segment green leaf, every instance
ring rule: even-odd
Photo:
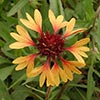
[[[6,25],[8,24],[1,22],[0,23],[0,37],[1,37],[6,41],[12,40],[11,39],[11,37],[9,33],[10,33],[9,26]],[[5,29],[5,27],[6,27],[6,28]]]
[[[93,70],[96,75],[100,78],[100,72],[99,72],[95,69]]]
[[[15,66],[6,66],[8,67],[1,68],[0,71],[0,79],[3,81],[10,75],[13,70]]]
[[[36,100],[45,100],[43,99],[38,95],[34,92],[33,92],[29,89],[24,86],[20,86],[16,88],[14,92],[13,92],[11,96],[12,96],[13,100],[21,100],[19,99],[24,100],[26,99],[26,97],[30,96],[34,98]]]
[[[100,50],[100,14],[99,17],[97,20],[97,29],[95,33],[93,32],[92,34]]]
[[[0,80],[0,100],[11,100],[9,93],[8,93],[6,85]]]
[[[9,11],[7,15],[8,17],[13,15],[24,6],[28,3],[28,0],[22,0],[18,1],[18,3],[14,6],[12,7],[10,11]]]
[[[23,74],[23,71],[21,76],[20,75],[20,74],[17,73],[17,74],[18,76],[14,76],[12,78],[14,82],[13,83],[8,89],[9,89],[9,90],[15,86],[19,83],[23,81],[23,79],[24,81],[26,77],[26,73]],[[16,82],[13,78],[17,78]],[[21,77],[19,77],[18,77],[19,75]]]
[[[81,5],[85,8],[83,8],[86,16],[86,20],[88,20],[88,21],[92,19],[94,16],[93,4],[93,0],[83,0],[83,5]]]
[[[55,15],[59,15],[60,14],[64,15],[62,4],[61,0],[50,0],[50,9],[54,11]]]
[[[12,96],[11,94],[13,100],[21,100],[19,99],[24,100],[25,100],[25,98],[31,94],[33,93],[27,88],[23,86],[18,86],[20,87],[17,87],[13,93],[12,92]]]
[[[64,95],[62,95],[61,100],[70,100],[70,98],[68,96]]]
[[[10,63],[10,60],[1,56],[0,57],[0,64],[6,63]]]
[[[93,79],[93,67],[95,59],[95,55],[93,51],[92,53],[91,62],[91,66],[90,64],[88,73],[87,86],[87,100],[91,100],[93,92],[94,92],[95,85],[95,81]]]

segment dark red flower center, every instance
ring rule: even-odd
[[[38,51],[39,49],[39,54],[43,55],[41,56],[46,56],[51,58],[55,58],[55,57],[60,55],[63,50],[64,45],[64,41],[61,35],[57,34],[51,34],[47,32],[48,33],[46,33],[42,35],[41,36],[38,40],[39,43],[37,45]]]

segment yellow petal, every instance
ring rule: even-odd
[[[50,10],[49,11],[49,18],[52,25],[54,26],[56,18],[55,17],[54,13]]]
[[[32,62],[28,62],[28,65],[26,71],[27,76],[28,78],[31,72],[34,68],[34,61],[30,61]]]
[[[46,82],[47,86],[51,86],[49,85],[54,86],[55,84],[54,77],[53,76],[51,72],[52,71],[48,71],[47,73],[46,71],[47,81]]]
[[[77,67],[83,67],[87,64],[81,62],[75,61],[69,61],[69,63]]]
[[[22,41],[24,39],[22,37],[15,33],[10,33],[10,34],[14,39],[18,41]]]
[[[35,77],[39,75],[43,70],[42,71],[42,67],[37,67],[39,68],[34,68],[31,72],[31,74],[30,72],[28,76],[31,77]]]
[[[86,38],[82,39],[76,42],[73,46],[77,46],[76,47],[82,46],[88,43],[90,40],[89,38]]]
[[[31,44],[27,43],[25,43],[21,42],[23,43],[19,42],[14,42],[16,43],[12,43],[9,47],[13,49],[19,49],[29,46],[31,46]]]
[[[77,29],[69,33],[71,34],[68,35],[77,34],[81,32],[83,32],[87,29],[85,28],[79,28],[81,29]]]
[[[91,50],[87,47],[83,46],[82,47],[78,47],[77,49],[85,52]]]
[[[78,54],[82,56],[87,58],[88,56],[85,52],[81,51],[78,51]]]
[[[64,69],[68,79],[71,80],[73,80],[73,76],[71,70],[67,67],[69,66],[64,66]]]
[[[34,24],[35,24],[35,23],[32,17],[27,13],[26,12],[26,16],[29,21]]]
[[[40,12],[38,12],[40,11],[36,9],[34,12],[34,18],[37,24],[37,26],[38,24],[41,29],[42,27],[42,17]]]
[[[29,39],[31,39],[28,33],[22,26],[18,25],[16,27],[18,33],[23,37]]]
[[[42,87],[44,83],[46,78],[44,73],[43,72],[40,76],[40,81],[39,79],[40,83],[40,87]]]
[[[71,52],[76,58],[79,62],[81,62],[85,63],[83,58],[76,52],[72,51],[74,52]]]
[[[67,21],[65,21],[60,24],[60,28],[63,28],[65,25],[66,27]]]
[[[75,25],[76,20],[74,19],[76,18],[72,18],[67,24],[66,31],[67,34],[71,34],[70,33],[73,29]]]
[[[69,65],[69,67],[71,70],[72,71],[76,73],[77,74],[81,74],[81,70],[80,72],[75,66]]]
[[[24,62],[28,60],[26,57],[19,57],[15,59],[12,63],[17,64]]]
[[[35,32],[40,32],[38,29],[38,27],[35,22],[33,25],[33,23],[28,21],[29,20],[24,19],[20,19],[21,22],[27,27],[32,30],[37,31]]]
[[[54,75],[53,73],[54,79],[56,86],[58,86],[60,82],[59,74],[57,70]]]
[[[65,73],[60,67],[59,69],[59,74],[61,79],[65,82],[67,82],[67,78]]]
[[[58,26],[62,23],[63,19],[63,16],[61,15],[59,15],[56,20],[56,25],[58,25]]]
[[[21,70],[25,68],[27,66],[28,62],[25,62],[20,64],[14,69],[17,70]]]
[[[57,27],[56,24],[56,19],[54,14],[50,9],[49,12],[49,19],[51,23],[55,33],[57,29],[55,28]]]

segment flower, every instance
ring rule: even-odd
[[[47,32],[43,32],[42,27],[42,17],[40,12],[36,9],[34,12],[34,20],[27,12],[26,15],[27,19],[20,19],[20,20],[25,26],[39,34],[39,38],[34,42],[29,35],[29,34],[22,26],[18,25],[17,25],[16,29],[19,34],[15,33],[11,33],[11,35],[17,42],[11,44],[10,47],[10,48],[15,49],[19,49],[31,46],[36,48],[35,49],[39,52],[34,53],[36,54],[31,54],[29,55],[16,58],[13,62],[15,64],[17,64],[16,70],[21,70],[25,68],[26,68],[26,73],[28,77],[35,77],[39,75],[40,75],[39,83],[41,88],[44,84],[46,80],[46,86],[57,86],[59,85],[61,80],[64,82],[66,82],[69,80],[73,80],[73,73],[80,74],[81,74],[81,71],[78,69],[85,66],[85,62],[83,58],[81,57],[88,57],[86,53],[85,52],[89,51],[89,48],[85,46],[83,45],[85,45],[90,41],[89,38],[85,38],[78,41],[74,44],[71,46],[67,47],[65,46],[66,38],[74,34],[77,34],[86,30],[85,28],[81,28],[76,30],[73,30],[73,29],[75,25],[75,18],[72,18],[69,22],[67,21],[63,21],[64,19],[62,15],[60,15],[56,18],[54,14],[50,9],[48,15],[48,16],[54,31],[52,34],[48,31]],[[74,60],[69,61],[64,58],[63,55],[65,51],[68,51],[73,54],[78,61],[72,61]],[[34,60],[38,57],[36,56],[44,57],[47,59],[45,63],[39,66],[38,67],[34,65]],[[65,33],[66,34],[60,35],[62,34],[58,34],[59,30],[64,27],[66,28]],[[60,62],[62,63],[59,63]]]

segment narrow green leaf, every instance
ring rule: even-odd
[[[98,45],[98,46],[100,50],[100,14],[99,17],[97,20],[97,29],[94,35],[94,31],[92,34],[95,40]]]
[[[87,89],[87,85],[79,84],[68,84],[69,87],[76,87],[83,88]],[[100,92],[100,90],[97,86],[96,88],[95,86],[94,91]]]
[[[33,93],[27,88],[23,86],[18,86],[20,87],[17,87],[13,93],[11,95],[13,100],[25,100],[25,98],[31,94]]]
[[[0,64],[6,63],[10,63],[10,60],[1,56],[0,57]]]
[[[38,95],[34,92],[33,92],[29,89],[24,86],[20,86],[16,88],[14,92],[13,92],[11,96],[12,96],[13,100],[21,100],[19,99],[24,100],[26,100],[26,97],[30,96],[34,98],[34,100],[45,100],[39,96],[41,95]]]
[[[8,93],[6,85],[0,80],[0,100],[11,100],[9,93]]]
[[[50,9],[54,11],[55,15],[59,15],[60,14],[64,15],[62,4],[61,0],[50,0]]]
[[[100,78],[100,72],[99,72],[95,69],[93,70],[96,75]]]
[[[28,3],[28,0],[19,0],[21,1],[17,1],[19,2],[14,6],[12,8],[8,13],[7,15],[8,17],[13,15],[24,6]]]
[[[25,86],[30,89],[38,93],[39,94],[45,95],[45,92],[35,88],[30,86],[26,84]]]
[[[10,75],[14,68],[14,66],[6,66],[8,67],[1,68],[0,71],[0,79],[3,81]]]
[[[81,100],[86,100],[86,98],[84,94],[77,88],[76,89],[76,90],[79,94],[81,96]]]
[[[86,15],[86,18],[88,21],[92,19],[94,16],[93,4],[93,0],[83,0],[83,7],[85,8],[83,8]]]
[[[91,58],[91,67],[90,65],[88,73],[87,86],[87,100],[91,100],[93,92],[94,92],[95,85],[95,81],[93,79],[93,67],[95,59],[95,55],[93,51],[92,54],[93,56]]]
[[[9,90],[15,86],[24,79],[26,78],[26,74],[23,75],[16,81],[7,89]]]
[[[11,37],[9,33],[10,33],[9,27],[8,27],[6,23],[0,22],[0,37],[1,37],[6,41],[12,40],[11,39]],[[5,27],[6,27],[6,28],[5,29]]]

